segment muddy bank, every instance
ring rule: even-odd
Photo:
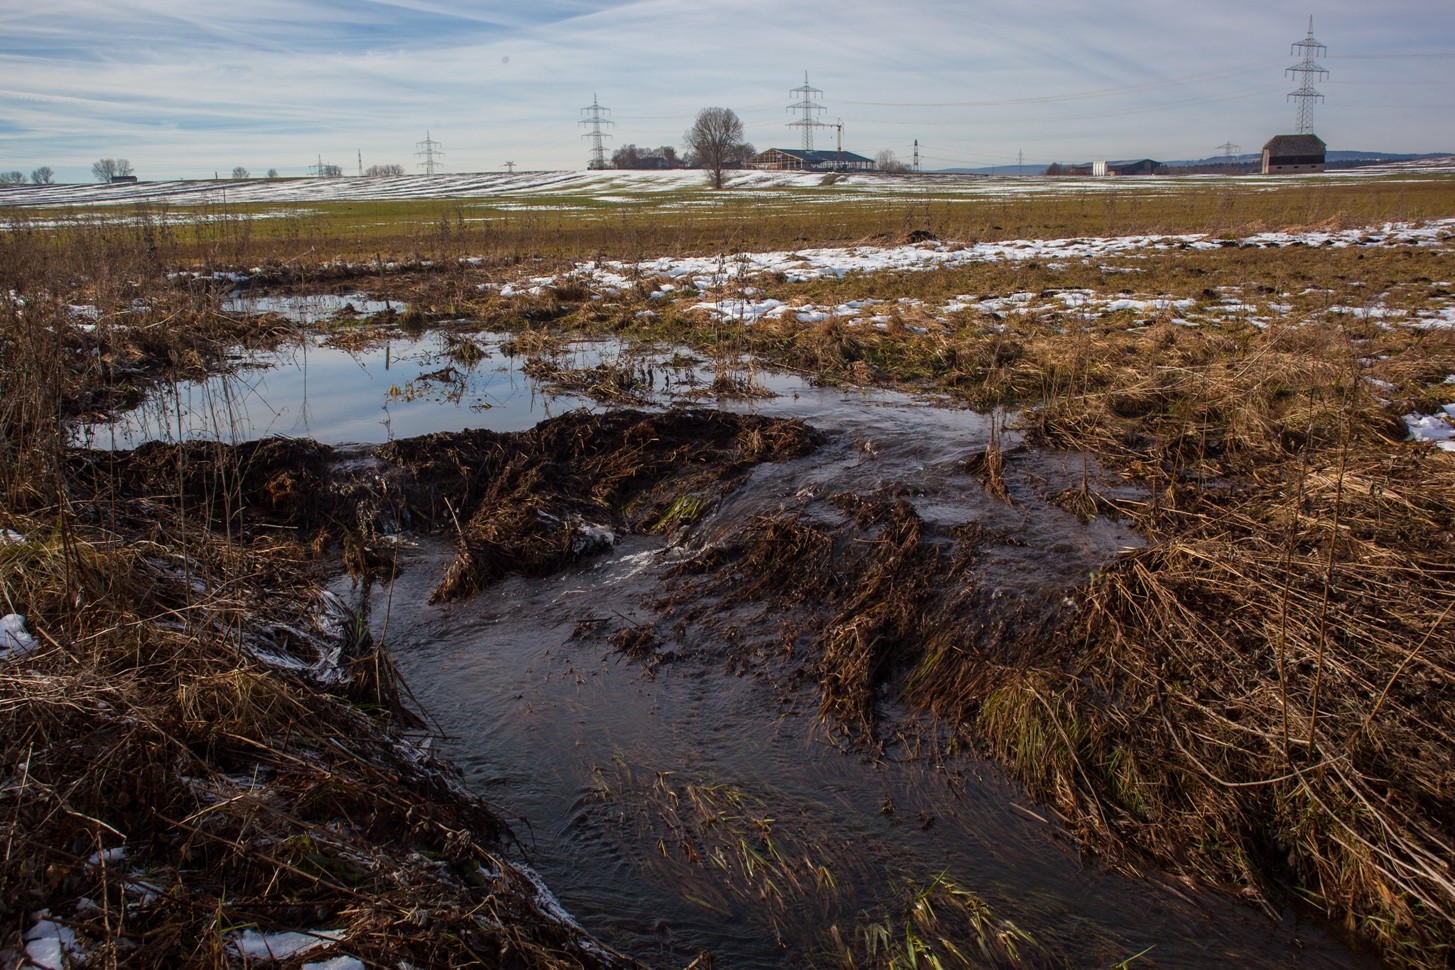
[[[523,864],[505,825],[484,801],[466,792],[455,769],[432,756],[402,702],[391,664],[343,602],[321,591],[287,545],[242,544],[173,522],[167,546],[73,522],[62,533],[43,520],[9,516],[0,540],[0,576],[7,602],[24,606],[24,620],[9,616],[0,650],[0,837],[8,847],[0,864],[0,962],[7,966],[250,966],[271,960],[340,959],[343,965],[483,965],[590,970],[636,965],[591,941]]]
[[[132,965],[237,964],[266,952],[346,954],[368,962],[598,968],[635,965],[592,941],[521,861],[506,825],[409,731],[422,725],[402,697],[390,658],[371,641],[361,618],[317,585],[342,559],[357,575],[390,576],[400,530],[451,534],[460,552],[436,595],[457,597],[513,573],[535,575],[571,564],[634,530],[649,531],[677,521],[683,508],[711,506],[755,464],[811,451],[817,438],[803,423],[708,412],[573,414],[522,433],[463,432],[351,450],[277,438],[231,447],[205,442],[144,446],[130,452],[70,451],[63,478],[74,516],[63,533],[12,508],[0,537],[0,569],[8,602],[25,605],[25,651],[0,656],[0,713],[5,718],[2,828],[14,851],[0,869],[5,921],[26,934],[7,958],[29,947],[59,947],[76,960],[118,958]]]
[[[130,452],[74,450],[68,458],[78,497],[97,513],[135,527],[162,528],[168,515],[186,517],[213,531],[246,539],[285,535],[320,556],[341,553],[350,570],[365,577],[389,572],[394,540],[401,530],[454,533],[461,555],[434,592],[439,599],[473,593],[511,571],[540,576],[611,544],[616,533],[651,530],[675,523],[683,504],[706,509],[754,464],[799,455],[815,447],[816,435],[801,422],[695,410],[664,412],[615,411],[605,414],[576,413],[545,421],[529,431],[504,433],[481,430],[439,433],[368,448],[336,448],[308,440],[273,438],[230,446],[216,442],[148,443]]]

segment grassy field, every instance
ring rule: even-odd
[[[279,290],[356,289],[409,302],[414,326],[449,318],[536,335],[586,331],[689,344],[710,355],[748,354],[836,381],[937,390],[972,408],[1011,407],[1032,445],[1091,451],[1147,496],[1134,501],[1083,487],[1061,496],[1068,510],[1130,521],[1147,542],[1086,581],[1074,622],[1024,642],[966,640],[954,615],[899,615],[866,650],[845,653],[825,631],[824,663],[863,666],[823,678],[824,716],[861,719],[884,682],[994,755],[1077,830],[1090,851],[1164,866],[1274,908],[1294,898],[1341,922],[1396,966],[1446,967],[1455,950],[1455,517],[1455,456],[1408,440],[1403,416],[1455,402],[1455,240],[1449,230],[1418,243],[1383,237],[1382,223],[1455,218],[1455,175],[1293,179],[1288,182],[1205,180],[964,198],[937,187],[843,197],[832,185],[759,195],[688,190],[610,201],[588,194],[503,199],[115,210],[0,210],[0,387],[0,526],[32,540],[0,548],[6,610],[29,615],[48,642],[156,708],[155,678],[181,678],[177,696],[237,707],[238,676],[217,651],[198,673],[177,666],[210,649],[200,620],[184,654],[167,638],[174,605],[105,562],[127,538],[99,526],[71,469],[63,424],[70,415],[116,405],[146,383],[214,369],[235,343],[277,336],[218,314],[218,285],[177,273],[241,272]],[[667,295],[649,278],[609,293],[572,269],[582,262],[901,243],[915,234],[950,243],[1195,233],[1229,240],[1209,249],[1135,248],[1096,257],[991,260],[918,272],[851,273],[799,281],[772,273]],[[88,710],[59,664],[41,678],[2,669],[6,764],[23,764]],[[190,519],[157,554],[206,562],[222,586],[269,573],[231,537]],[[698,308],[700,301],[750,296],[801,309],[875,300],[877,321],[791,312],[745,324]],[[1352,245],[1239,245],[1256,232],[1367,228]],[[45,900],[47,871],[24,853],[6,856],[3,886]],[[992,493],[1015,471],[1015,455],[993,445],[975,469]],[[81,808],[55,795],[66,838],[106,841],[104,828],[77,823]],[[0,808],[9,839],[38,830],[28,807]],[[76,790],[85,766],[58,762],[51,791]],[[298,535],[279,554],[313,564],[319,555]],[[507,298],[501,285],[550,278],[533,293]],[[189,724],[185,702],[150,746]],[[94,308],[94,327],[79,326],[72,305]],[[293,700],[254,701],[277,713]]]
[[[0,219],[13,227],[74,225],[84,233],[109,220],[144,224],[151,242],[176,261],[254,265],[285,260],[300,265],[336,259],[445,259],[464,254],[487,258],[633,258],[883,241],[920,229],[947,239],[1006,239],[1191,232],[1242,233],[1261,227],[1360,226],[1449,215],[1450,176],[1414,173],[1387,177],[1349,176],[1286,181],[1190,178],[1111,187],[1105,182],[1062,180],[1048,191],[1035,180],[1006,180],[1004,193],[957,190],[957,183],[899,181],[866,189],[836,185],[713,192],[693,186],[638,192],[609,184],[594,192],[577,188],[476,198],[250,204],[172,205],[162,201],[132,207],[0,208]]]

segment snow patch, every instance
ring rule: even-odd
[[[73,930],[49,918],[49,912],[44,910],[35,914],[38,922],[24,935],[26,957],[30,964],[42,970],[61,970],[84,962],[86,955]]]
[[[365,964],[355,956],[341,955],[324,960],[304,963],[300,970],[366,970]]]
[[[25,617],[19,614],[11,613],[0,618],[0,661],[25,658],[40,649],[39,642],[25,629]]]
[[[288,931],[282,932],[262,933],[254,929],[246,929],[229,940],[228,948],[241,957],[264,962],[279,962],[330,946],[346,938],[345,930],[319,930],[303,932]]]
[[[1443,405],[1441,411],[1431,415],[1407,414],[1404,419],[1410,432],[1410,440],[1434,443],[1440,449],[1455,453],[1455,403]]]

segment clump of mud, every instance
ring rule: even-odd
[[[145,444],[130,452],[75,450],[69,459],[75,497],[101,519],[135,533],[156,535],[181,521],[254,542],[286,536],[322,556],[340,555],[355,575],[387,575],[392,567],[392,543],[401,531],[450,532],[459,537],[460,554],[433,595],[442,601],[468,595],[511,573],[540,577],[611,545],[621,533],[669,528],[689,510],[700,510],[726,491],[754,464],[802,455],[817,445],[817,435],[801,422],[694,409],[654,413],[626,410],[603,414],[569,413],[522,432],[502,433],[481,429],[438,433],[367,448],[339,449],[308,440],[274,438],[234,445],[208,441]]]
[[[461,552],[433,594],[436,600],[453,599],[476,591],[512,572],[542,576],[614,543],[618,531],[646,531],[662,520],[684,495],[709,495],[731,489],[734,480],[755,463],[796,457],[813,447],[816,437],[803,423],[693,410],[652,414],[624,411],[546,422],[527,432],[505,437],[484,459],[483,489],[468,520],[460,524]]]
[[[806,508],[768,511],[741,522],[729,522],[697,540],[702,548],[674,566],[655,605],[683,641],[719,644],[731,669],[762,674],[790,686],[803,681],[817,684],[823,716],[861,740],[872,740],[881,728],[885,700],[894,695],[906,696],[933,710],[944,694],[933,673],[953,654],[959,667],[998,667],[1023,658],[1073,614],[1060,588],[1029,588],[1009,597],[982,570],[983,550],[989,545],[1014,546],[1018,538],[971,522],[948,527],[927,522],[905,498],[842,492]]]

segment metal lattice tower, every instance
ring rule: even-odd
[[[419,150],[414,153],[416,157],[421,157],[425,160],[417,164],[424,169],[426,175],[435,175],[439,164],[436,160],[437,156],[441,158],[445,155],[440,149],[442,144],[432,139],[428,130],[426,140],[415,143]]]
[[[813,130],[817,127],[829,127],[816,120],[816,115],[825,111],[824,107],[813,100],[813,95],[823,95],[822,91],[809,85],[807,71],[803,86],[791,90],[790,94],[800,96],[800,100],[789,106],[786,110],[800,114],[799,119],[789,123],[789,127],[797,127],[802,129],[802,150],[813,151]]]
[[[1228,142],[1216,147],[1223,152],[1224,164],[1230,166],[1232,163],[1233,153],[1241,151],[1241,146]]]
[[[1327,52],[1327,47],[1315,39],[1312,27],[1313,16],[1309,16],[1309,34],[1302,40],[1291,45],[1291,53],[1302,56],[1301,62],[1285,70],[1286,74],[1301,77],[1300,87],[1289,94],[1287,98],[1297,100],[1298,108],[1296,134],[1308,134],[1312,132],[1312,107],[1314,103],[1324,100],[1324,96],[1313,87],[1315,81],[1327,79],[1329,72],[1316,62],[1316,57]]]
[[[591,139],[591,159],[587,167],[594,170],[605,169],[607,164],[603,139],[610,138],[610,134],[602,130],[602,126],[615,124],[605,117],[611,110],[599,105],[596,95],[593,95],[593,104],[580,110],[587,116],[577,124],[589,126],[590,130],[581,137]]]

